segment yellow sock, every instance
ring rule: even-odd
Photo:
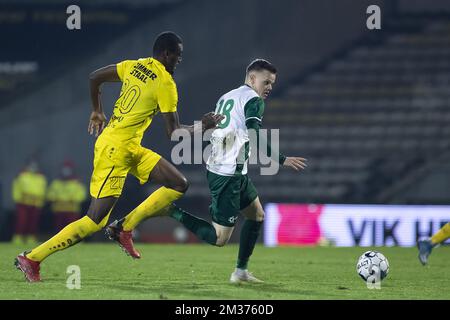
[[[177,191],[169,188],[161,187],[153,193],[137,207],[130,213],[126,216],[122,225],[123,229],[127,231],[133,230],[141,221],[154,215],[159,211],[164,208],[170,204],[174,201],[182,197],[183,193]]]
[[[447,239],[450,238],[450,222],[446,224],[439,230],[439,231],[432,236],[431,241],[433,245],[438,244],[443,242]]]
[[[41,262],[50,255],[58,251],[63,250],[79,242],[86,237],[100,230],[101,228],[101,224],[98,225],[87,216],[84,217],[68,225],[50,239],[34,249],[26,255],[29,259]],[[109,217],[109,215],[105,218]]]

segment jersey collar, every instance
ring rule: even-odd
[[[245,86],[252,90],[253,91],[257,94],[257,93],[252,87],[247,84],[242,85]]]
[[[153,57],[151,57],[152,60],[155,65],[159,67],[165,72],[170,75],[170,74],[166,69],[165,67],[160,61]]]

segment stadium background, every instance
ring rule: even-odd
[[[75,162],[80,179],[87,185],[91,174],[94,140],[86,131],[90,109],[88,74],[96,68],[123,60],[151,55],[152,40],[163,30],[174,30],[184,39],[184,58],[175,75],[180,97],[179,110],[182,123],[189,124],[213,108],[219,95],[243,83],[244,67],[254,58],[263,57],[272,61],[279,69],[277,83],[267,103],[264,126],[268,128],[280,128],[280,148],[286,155],[299,155],[309,159],[309,168],[299,175],[284,169],[276,176],[258,176],[256,166],[249,171],[264,204],[273,203],[305,204],[450,205],[450,2],[443,0],[424,1],[401,0],[371,1],[359,0],[281,1],[275,2],[251,0],[243,1],[170,0],[60,1],[1,1],[0,5],[0,31],[2,42],[0,53],[0,206],[1,240],[8,241],[11,236],[14,208],[11,196],[11,182],[31,156],[37,157],[46,176],[50,179],[55,178],[64,159],[69,158]],[[191,182],[190,190],[179,203],[183,207],[208,219],[209,194],[203,165],[184,165],[179,167]],[[174,231],[178,224],[167,218],[144,222],[139,229],[140,240],[155,242],[175,242]],[[129,177],[122,197],[112,214],[114,218],[129,212],[155,188],[152,184],[141,188],[133,177]],[[426,235],[450,218],[450,213],[434,214],[416,207],[415,212],[396,214],[400,220],[415,215],[411,225]],[[173,143],[166,139],[161,118],[157,117],[142,143],[169,159]],[[73,31],[66,29],[66,7],[77,3],[82,9],[82,29]],[[381,30],[367,30],[367,7],[373,3],[381,8]],[[119,84],[108,84],[103,89],[103,104],[108,117],[119,90]],[[53,232],[50,213],[47,205],[40,226],[42,240]],[[387,227],[372,223],[375,240]],[[105,241],[105,236],[98,234],[90,241]],[[231,241],[236,242],[239,234],[236,230]],[[392,214],[386,211],[380,223]],[[360,232],[365,222],[358,220]]]

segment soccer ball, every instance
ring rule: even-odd
[[[367,251],[360,256],[357,263],[356,270],[358,274],[363,280],[367,282],[368,280],[374,284],[377,280],[379,281],[383,280],[389,273],[389,263],[387,259],[384,255],[379,252],[375,251]]]

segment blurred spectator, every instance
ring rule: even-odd
[[[36,236],[38,232],[41,210],[45,202],[45,198],[47,183],[47,179],[39,170],[39,165],[37,161],[33,159],[27,165],[23,171],[14,179],[12,191],[13,199],[16,205],[16,212],[15,233],[13,237],[13,242],[17,244],[21,244],[25,242],[32,243],[37,241]]]
[[[81,211],[81,207],[86,198],[86,187],[75,177],[74,164],[70,161],[65,161],[61,169],[60,178],[53,180],[49,187],[47,198],[51,205],[51,209],[54,215],[54,220],[57,231],[60,230],[68,224],[80,218]]]

